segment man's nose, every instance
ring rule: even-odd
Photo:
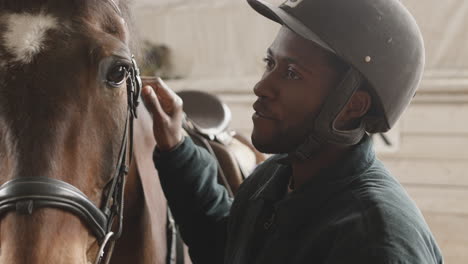
[[[272,77],[272,73],[265,73],[261,80],[254,86],[253,90],[255,95],[260,98],[274,98],[276,95],[276,85]]]

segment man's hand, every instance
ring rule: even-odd
[[[183,100],[173,91],[159,78],[155,79],[149,80],[144,80],[144,86],[142,92],[144,103],[151,114],[153,119],[153,127],[154,135],[158,148],[162,151],[167,151],[172,149],[182,141],[183,137],[182,127],[183,111]]]

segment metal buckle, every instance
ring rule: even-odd
[[[139,99],[141,91],[142,85],[142,81],[140,75],[140,71],[138,67],[137,63],[133,55],[132,56],[132,67],[129,71],[129,78],[127,82],[128,96],[128,104],[130,107],[133,118],[137,118],[137,114],[136,109],[138,107],[139,103]]]
[[[111,239],[114,235],[114,234],[111,230],[104,238],[104,239],[99,249],[97,258],[96,259],[95,264],[99,264],[101,261],[104,255],[105,251],[105,249],[107,245],[111,240]]]

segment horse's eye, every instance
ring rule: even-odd
[[[123,65],[118,65],[114,67],[108,72],[108,73],[106,78],[108,83],[112,86],[117,87],[123,84],[123,83],[126,79],[128,71],[126,67]]]

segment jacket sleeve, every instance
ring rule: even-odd
[[[227,221],[232,201],[224,187],[218,184],[217,179],[218,168],[217,161],[205,150],[195,145],[191,139],[186,137],[182,143],[173,150],[168,152],[159,152],[155,150],[153,157],[154,162],[159,174],[161,185],[175,219],[179,227],[184,242],[188,245],[191,258],[194,263],[212,264],[218,264],[223,262],[226,241]]]

